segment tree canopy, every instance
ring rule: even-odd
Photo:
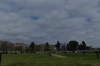
[[[45,50],[45,51],[49,51],[50,49],[49,43],[47,42],[46,41]]]
[[[31,51],[34,51],[35,43],[33,42],[32,41],[30,45]]]
[[[60,42],[58,40],[55,46],[57,49],[58,52],[60,47]]]
[[[78,42],[74,40],[73,40],[69,42],[68,46],[69,50],[74,51],[78,49]]]
[[[86,44],[83,40],[82,42],[83,46],[83,50],[86,50]]]
[[[83,40],[82,42],[79,46],[79,50],[86,50],[86,44]]]

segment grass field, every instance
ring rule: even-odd
[[[96,54],[94,53],[88,53],[83,56],[81,53],[68,53],[66,54],[62,53],[60,54],[56,54],[59,55],[67,57],[65,58],[61,58],[51,55],[53,56],[48,56],[48,54],[18,54],[20,55],[16,54],[4,55],[3,53],[2,58],[1,66],[100,66],[100,58],[96,58]]]

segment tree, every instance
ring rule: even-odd
[[[40,51],[41,50],[41,46],[40,45],[36,45],[35,47],[35,51]]]
[[[6,53],[7,55],[8,50],[7,41],[2,41],[2,49],[3,53]]]
[[[91,48],[88,46],[86,46],[86,50],[89,50]]]
[[[83,41],[82,40],[83,50],[86,50],[86,43]]]
[[[14,44],[10,42],[7,42],[7,50],[11,52],[14,50]]]
[[[58,40],[55,46],[57,49],[58,52],[60,48],[60,42]]]
[[[69,50],[74,51],[78,49],[78,42],[73,40],[74,41],[70,41],[69,44]]]
[[[50,49],[49,43],[47,42],[46,41],[45,50],[45,51],[49,51]]]
[[[87,50],[85,49],[89,50],[89,47],[86,47],[86,44],[83,40],[82,42],[79,46],[79,50]]]
[[[79,50],[83,50],[83,45],[81,43],[78,47]]]
[[[24,49],[26,53],[28,53],[30,48],[28,45],[27,47],[24,48],[26,49]]]
[[[22,46],[18,46],[14,47],[14,50],[17,51],[22,51]]]
[[[66,43],[62,44],[61,49],[63,50],[61,51],[66,51],[66,44],[64,44]]]
[[[9,41],[7,41],[3,40],[5,41],[0,41],[0,51],[2,51],[2,52],[7,54],[8,52],[12,52],[14,49],[14,44]]]
[[[33,52],[34,51],[35,43],[33,42],[31,42],[30,47],[31,51]]]
[[[70,45],[68,43],[66,47],[69,52],[70,49]]]

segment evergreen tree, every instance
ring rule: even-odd
[[[55,46],[57,49],[58,52],[60,48],[60,42],[58,40]]]
[[[68,43],[66,47],[69,52],[70,49],[70,45]]]
[[[49,51],[50,49],[49,43],[47,42],[46,41],[45,51]]]
[[[82,42],[83,46],[83,50],[86,50],[86,44],[83,40]]]
[[[34,51],[35,43],[33,42],[31,42],[30,46],[32,53]]]

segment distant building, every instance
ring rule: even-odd
[[[92,48],[91,45],[89,50],[93,52],[100,51],[100,48]]]
[[[14,43],[15,47],[22,46],[22,50],[23,50],[27,47],[29,47],[29,45],[28,44],[20,43],[15,43],[15,45]]]
[[[50,50],[52,51],[56,50],[55,49],[54,45],[50,45]]]
[[[47,44],[39,44],[40,46],[40,51],[44,51],[45,49],[45,45]]]

